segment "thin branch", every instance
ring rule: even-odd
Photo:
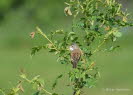
[[[54,49],[59,50],[57,48],[52,41],[48,38],[46,34],[42,32],[42,30],[38,27],[36,27],[37,31],[37,33],[41,34],[41,35],[51,43],[54,48]]]
[[[93,54],[97,52],[98,50],[99,52],[100,47],[106,42],[105,38],[98,46],[92,53]]]
[[[92,52],[92,54],[97,53],[95,52],[99,51],[100,47],[107,41],[105,40],[109,38],[108,37],[115,31],[112,30],[106,34],[103,41],[99,44],[97,48]]]
[[[43,87],[40,88],[46,93],[50,95],[51,95],[53,94],[48,91]],[[22,79],[24,79],[29,83],[31,83],[31,79],[30,81],[26,76],[25,78]],[[0,91],[1,91],[1,90],[0,89]]]
[[[48,92],[46,89],[42,88],[43,91],[50,95],[52,95],[52,93]]]
[[[4,95],[6,95],[4,91],[1,89],[0,88],[0,92]]]

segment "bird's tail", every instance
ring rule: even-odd
[[[77,66],[77,62],[73,62],[73,68],[76,68]]]

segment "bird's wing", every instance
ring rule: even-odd
[[[81,56],[81,51],[78,49],[76,49],[72,51],[71,55],[71,59],[72,63],[75,62],[77,63],[79,60]]]

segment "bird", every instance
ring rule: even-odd
[[[77,44],[73,43],[69,48],[69,49],[71,53],[70,54],[71,62],[73,66],[73,68],[77,68],[77,65],[80,59],[81,55],[81,50]]]

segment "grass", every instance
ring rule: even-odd
[[[31,59],[30,54],[30,48],[26,47],[28,48],[16,48],[18,49],[10,48],[5,48],[0,50],[0,77],[1,75],[0,82],[0,87],[3,88],[9,88],[16,84],[16,83],[19,78],[19,70],[24,68],[29,77],[32,77],[39,74],[45,81],[45,82],[47,89],[51,91],[51,85],[56,77],[58,75],[62,73],[67,73],[68,70],[71,69],[71,65],[63,65],[56,62],[56,57],[53,55],[48,53],[47,51],[43,50],[38,53]],[[84,89],[89,91],[84,95],[88,95],[88,93],[93,93],[93,95],[104,95],[109,94],[107,95],[112,95],[111,92],[114,95],[124,95],[124,93],[127,95],[131,95],[132,91],[123,91],[125,92],[119,91],[110,92],[108,91],[103,91],[103,89],[109,88],[116,89],[114,88],[127,89],[133,89],[132,82],[133,78],[132,74],[133,72],[132,68],[133,66],[132,62],[133,62],[132,56],[133,58],[133,52],[132,48],[133,48],[132,42],[130,38],[127,40],[123,41],[124,38],[127,38],[131,36],[127,36],[120,40],[119,43],[122,43],[121,48],[113,53],[102,53],[98,54],[95,56],[96,60],[96,64],[100,66],[101,77],[98,82],[96,88],[90,89]],[[60,94],[63,93],[67,94],[65,93],[71,94],[71,92],[70,88],[61,85],[63,84],[67,85],[68,82],[66,82],[67,78],[67,76],[59,81],[59,84],[55,90],[60,92]],[[28,90],[26,90],[24,95],[30,95],[30,92],[32,89]],[[31,87],[26,85],[27,89]]]
[[[44,42],[45,41],[40,39],[42,37],[38,37],[33,40],[32,41],[29,37],[29,33],[34,31],[35,30],[36,22],[29,21],[29,19],[27,19],[25,14],[25,10],[21,9],[12,12],[6,15],[8,16],[4,18],[6,19],[3,24],[0,25],[0,88],[9,88],[15,85],[19,79],[19,70],[25,68],[26,72],[29,77],[32,77],[39,74],[45,81],[45,85],[47,90],[51,91],[51,85],[56,77],[56,76],[61,74],[62,73],[67,73],[68,70],[71,69],[71,64],[67,65],[63,65],[56,62],[56,57],[53,55],[48,53],[47,51],[43,50],[38,53],[31,59],[30,54],[30,48],[38,44],[40,44]],[[96,64],[100,66],[101,77],[98,82],[96,86],[96,88],[88,89],[83,89],[86,90],[88,91],[83,95],[132,95],[133,91],[132,92],[133,86],[133,75],[132,77],[133,71],[132,69],[133,65],[133,43],[132,45],[133,40],[132,35],[133,35],[132,31],[133,29],[130,29],[131,32],[125,33],[124,36],[117,42],[120,44],[121,48],[113,53],[102,53],[98,54],[95,56],[96,60]],[[63,76],[65,77],[59,81],[59,83],[54,91],[56,92],[63,93],[66,95],[71,95],[72,93],[71,89],[65,86],[63,86],[68,84],[67,76]],[[115,88],[126,89],[131,89],[131,91],[105,91],[106,88],[110,88],[115,89]],[[24,94],[25,95],[29,95],[34,94],[29,92],[34,91],[34,90],[25,84],[23,85],[27,88]],[[54,27],[52,19],[51,21],[47,21],[52,25],[47,25],[50,27],[43,27],[44,32],[50,28],[50,29]],[[64,19],[59,20],[60,23],[69,23],[69,18],[67,21],[67,17],[62,18]],[[56,21],[55,23],[57,30],[58,28],[62,28],[64,24],[56,24]],[[48,19],[44,17],[44,22]],[[52,14],[47,14],[47,17]],[[40,40],[42,40],[38,43],[37,43],[39,39]],[[44,26],[46,25],[42,25],[40,26]],[[51,13],[54,15],[56,14]],[[58,21],[58,19],[55,20]],[[57,27],[60,26],[62,27]],[[128,30],[123,30],[126,31]]]

